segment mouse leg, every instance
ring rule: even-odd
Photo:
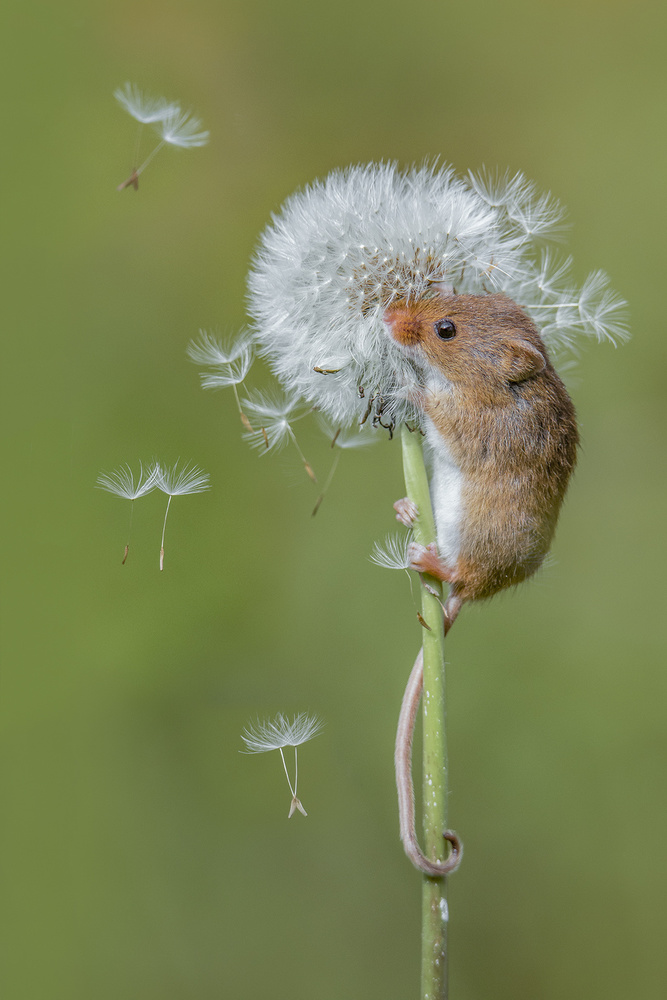
[[[409,568],[419,573],[431,576],[438,580],[451,584],[455,582],[456,572],[445,563],[439,555],[437,547],[434,543],[424,546],[412,541],[408,547]]]
[[[420,574],[423,586],[439,600],[443,611],[445,636],[447,634],[458,614],[465,599],[462,595],[462,586],[457,572],[446,565],[439,555],[436,545],[432,544],[425,547],[413,542],[408,547],[409,568]],[[447,599],[443,603],[438,594],[424,579],[425,574],[449,585],[449,593]]]
[[[432,576],[439,580],[450,584],[454,582],[455,571],[447,566],[441,558],[438,552],[437,546],[433,543],[425,547],[412,541],[408,547],[408,554],[410,561],[410,568],[419,573]],[[396,519],[406,527],[411,528],[419,515],[418,507],[411,499],[406,497],[396,501],[393,506],[396,512]]]

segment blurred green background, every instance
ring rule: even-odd
[[[418,993],[420,886],[399,845],[392,768],[393,733],[403,686],[420,638],[408,581],[370,565],[366,554],[394,526],[391,502],[403,492],[398,443],[346,456],[316,519],[309,515],[317,492],[291,453],[260,458],[243,443],[231,394],[202,392],[184,347],[200,326],[231,334],[244,322],[245,274],[258,234],[288,193],[337,166],[383,158],[407,164],[438,155],[462,171],[484,165],[523,170],[568,205],[577,278],[603,267],[630,304],[633,340],[621,348],[587,346],[571,382],[584,443],[550,565],[533,583],[462,615],[448,645],[452,823],[466,842],[466,863],[451,881],[451,995],[457,999],[665,997],[667,694],[664,648],[665,337],[663,327],[665,200],[665,12],[659,4],[591,0],[416,2],[201,0],[34,3],[11,0],[2,14],[4,122],[3,400],[6,435],[2,717],[2,995],[10,1000],[144,1000],[406,998]],[[157,572],[162,496],[136,503],[130,559],[121,567],[130,505],[94,488],[98,472],[153,457],[194,460],[211,474],[214,489],[171,505],[165,573]],[[127,79],[194,109],[212,133],[206,149],[161,151],[134,190],[115,191],[132,166],[136,127],[111,96]],[[289,798],[278,755],[242,756],[240,731],[251,719],[280,711],[317,711],[327,727],[301,754],[300,789],[309,817],[286,818]],[[321,476],[331,460],[324,441],[306,431],[302,444]]]

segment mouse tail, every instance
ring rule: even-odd
[[[443,839],[450,844],[450,855],[445,862],[432,861],[425,856],[418,842],[415,826],[414,789],[412,777],[412,748],[416,718],[423,687],[423,649],[420,649],[407,682],[399,716],[395,748],[395,767],[398,799],[400,834],[406,855],[415,867],[431,877],[442,877],[456,870],[462,860],[463,846],[456,833],[450,830],[443,831]],[[462,602],[456,595],[451,595],[443,605],[445,636],[449,630],[459,612]]]

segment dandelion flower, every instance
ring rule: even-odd
[[[156,487],[156,478],[155,467],[145,471],[142,464],[136,481],[129,465],[125,465],[109,474],[101,473],[97,480],[98,486],[120,497],[131,501],[130,520],[128,531],[128,540],[125,547],[122,563],[124,565],[128,557],[134,506],[133,501],[150,492]]]
[[[242,738],[246,745],[246,753],[258,753],[279,750],[288,784],[292,796],[288,818],[297,810],[306,816],[306,811],[297,796],[298,778],[298,768],[297,747],[319,734],[323,726],[322,722],[315,716],[304,713],[294,716],[292,722],[280,712],[274,719],[248,726],[242,733]],[[295,773],[294,784],[292,784],[283,751],[287,746],[294,747]]]
[[[532,317],[550,348],[572,347],[573,334],[613,340],[623,336],[622,301],[609,290],[607,277],[598,271],[578,291],[569,279],[569,269],[543,250],[544,237],[557,235],[562,223],[562,209],[552,195],[542,194],[522,174],[457,178],[452,168],[421,167],[402,172],[393,164],[371,164],[336,171],[289,198],[262,235],[249,278],[250,306],[255,344],[286,390],[322,411],[335,425],[350,426],[372,413],[371,423],[420,422],[410,397],[424,378],[389,335],[383,317],[393,301],[414,302],[444,289],[475,295],[500,291],[517,302]]]
[[[156,462],[153,471],[157,488],[168,495],[167,505],[163,525],[160,553],[160,571],[164,569],[164,543],[167,519],[172,498],[176,496],[200,493],[210,488],[209,476],[196,466],[183,465],[180,469],[178,461],[171,469],[165,469]]]

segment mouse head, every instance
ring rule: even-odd
[[[425,363],[451,384],[465,388],[479,386],[504,388],[531,378],[543,371],[547,364],[546,350],[532,321],[511,299],[502,294],[480,295],[444,293],[411,303],[399,300],[386,309],[384,320],[392,337],[406,353],[421,365]]]

